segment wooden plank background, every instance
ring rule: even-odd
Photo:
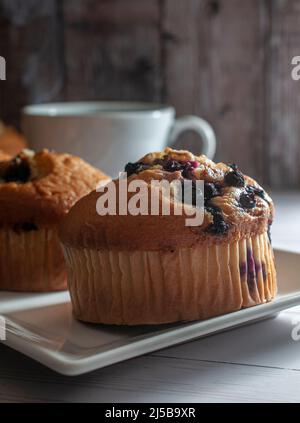
[[[89,99],[156,101],[170,103],[176,107],[178,115],[195,113],[209,120],[214,127],[219,141],[217,159],[239,163],[242,170],[254,176],[262,183],[277,188],[300,188],[300,121],[298,114],[300,107],[300,83],[291,79],[291,57],[300,54],[300,2],[295,0],[29,0],[0,0],[0,54],[7,59],[7,81],[0,81],[0,117],[18,126],[21,105],[47,101]],[[182,136],[178,146],[188,145],[197,150],[199,142],[194,135]]]

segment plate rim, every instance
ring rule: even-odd
[[[277,299],[271,302],[247,308],[201,321],[187,323],[186,325],[175,328],[171,328],[160,331],[151,336],[146,334],[138,335],[136,340],[124,345],[102,352],[97,353],[89,356],[76,358],[61,352],[48,349],[44,347],[21,338],[16,335],[12,335],[10,340],[2,341],[5,345],[22,353],[57,372],[67,376],[74,376],[90,372],[94,370],[103,368],[120,362],[165,348],[177,345],[188,341],[215,334],[219,332],[246,324],[250,324],[276,314],[283,310],[300,304],[300,290],[298,293],[279,296]]]
[[[0,342],[9,347],[14,349],[35,360],[58,373],[68,376],[75,376],[83,374],[115,364],[142,355],[214,334],[270,317],[284,310],[295,306],[300,305],[300,289],[292,293],[278,295],[275,299],[270,302],[246,308],[200,321],[183,323],[184,324],[174,328],[170,327],[149,334],[136,335],[136,339],[126,344],[84,357],[78,357],[58,351],[55,351],[13,334],[5,341]],[[275,251],[300,255],[300,252],[290,251],[283,248],[274,248]],[[14,311],[12,311],[5,313],[0,313],[5,317]]]

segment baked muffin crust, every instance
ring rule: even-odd
[[[79,248],[130,250],[174,250],[178,248],[188,248],[196,246],[200,243],[209,245],[235,242],[244,237],[249,237],[266,232],[273,219],[274,207],[271,199],[255,180],[245,175],[233,164],[215,163],[204,156],[195,156],[187,151],[178,151],[167,148],[162,152],[148,154],[136,163],[129,163],[126,167],[129,182],[135,179],[142,179],[150,185],[152,179],[164,180],[204,180],[205,215],[203,225],[196,227],[186,226],[186,215],[178,216],[172,214],[168,216],[138,215],[114,215],[98,216],[96,209],[97,199],[103,194],[94,191],[80,201],[72,208],[60,227],[60,235],[62,242],[66,245]],[[118,195],[119,181],[115,181]],[[166,200],[162,197],[161,202]]]
[[[0,156],[0,226],[8,227],[20,224],[34,224],[38,226],[47,226],[58,223],[76,201],[98,184],[100,180],[110,180],[107,176],[89,165],[79,158],[66,154],[60,154],[44,150],[36,154],[29,150],[23,150],[19,155],[10,160],[6,157]]]
[[[17,154],[27,146],[27,143],[23,135],[14,128],[6,125],[0,120],[0,150],[12,156]]]
[[[10,155],[1,150],[0,151],[0,161],[8,160],[10,159]]]

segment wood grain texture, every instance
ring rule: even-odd
[[[237,162],[245,172],[257,176],[258,180],[263,180],[264,120],[264,4],[259,0],[241,2],[237,0],[215,1],[207,0],[178,0],[176,9],[172,0],[165,0],[164,28],[166,39],[166,71],[167,99],[176,106],[179,114],[192,113],[204,116],[213,124],[219,141],[217,157],[227,162]]]
[[[300,83],[291,80],[291,58],[299,53],[300,32],[299,28],[300,6],[298,0],[141,0],[25,0],[0,0],[0,55],[7,58],[7,81],[0,82],[0,116],[11,123],[18,124],[21,105],[46,101],[90,99],[95,100],[127,100],[164,101],[174,105],[179,115],[195,113],[209,120],[215,129],[219,143],[216,159],[238,163],[243,171],[256,177],[258,181],[276,187],[298,188],[300,184],[299,158],[300,154],[300,125],[298,117]],[[199,140],[195,136],[183,136],[177,146],[186,146],[199,151]]]
[[[227,363],[208,362],[200,360],[167,357],[145,356],[82,376],[74,378],[69,378],[57,375],[24,357],[0,347],[1,355],[5,360],[6,365],[1,364],[0,375],[0,402],[115,402],[217,402],[298,402],[300,389],[300,371],[272,368],[263,368],[259,366],[245,366]]]
[[[0,117],[18,126],[20,117],[20,108],[28,103],[36,103],[54,100],[58,98],[64,79],[62,42],[61,38],[59,6],[57,0],[30,0],[25,2],[18,0],[0,0],[0,54],[6,58],[7,66],[7,80],[0,87]]]
[[[300,25],[299,27],[300,11],[300,3],[296,0],[282,1],[276,0],[272,2],[271,13],[271,30],[269,48],[269,60],[267,84],[268,84],[268,102],[265,109],[269,112],[268,121],[268,133],[266,138],[267,144],[267,158],[270,164],[269,171],[269,184],[276,188],[277,187],[287,186],[293,188],[299,188],[300,182],[300,168],[298,164],[300,157],[300,122],[299,118],[300,104],[300,85],[299,81],[294,81],[291,77],[291,58],[299,55]]]
[[[67,77],[65,87],[65,94],[67,99],[126,100],[138,101],[142,100],[153,101],[161,101],[161,66],[160,59],[159,0],[133,0],[129,1],[117,0],[112,1],[102,0],[64,0],[64,26],[66,57],[66,67]]]

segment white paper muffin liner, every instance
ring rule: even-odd
[[[168,323],[178,321],[188,321],[202,319],[230,312],[270,301],[276,294],[277,290],[273,251],[266,233],[231,244],[216,245],[170,251],[102,251],[64,247],[64,251],[67,263],[69,287],[75,316],[80,320],[99,323],[127,325]]]
[[[20,291],[43,292],[63,290],[67,288],[65,263],[61,248],[56,231],[52,229],[42,229],[30,231],[15,231],[11,229],[0,229],[0,290]]]

